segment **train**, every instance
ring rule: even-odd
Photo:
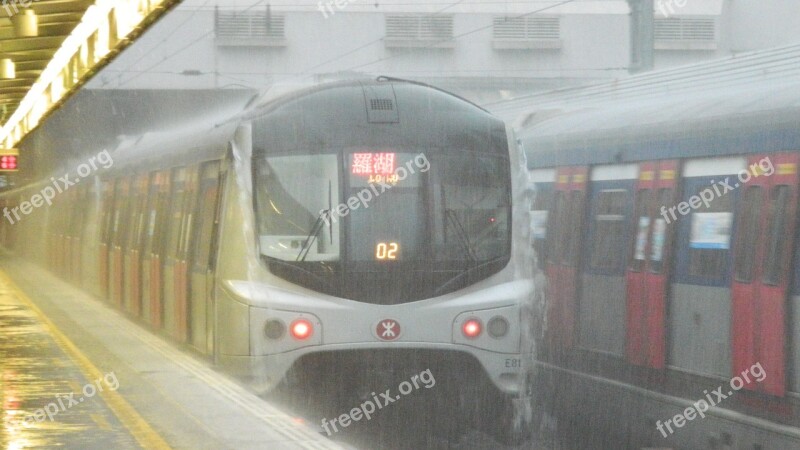
[[[0,227],[0,242],[13,252],[37,256],[53,271],[145,326],[196,352],[262,392],[272,389],[309,361],[403,361],[404,356],[434,373],[439,386],[450,384],[454,392],[461,391],[460,373],[479,370],[493,390],[488,401],[503,405],[511,435],[523,435],[530,422],[533,352],[532,327],[537,300],[528,214],[511,207],[532,200],[523,155],[510,128],[487,111],[455,95],[421,83],[382,77],[305,85],[276,86],[218,123],[184,117],[180,125],[124,137],[100,159],[114,162],[92,172],[79,164],[80,178],[44,206]],[[55,176],[1,192],[0,209],[16,212],[55,180]],[[451,375],[436,371],[447,360]],[[106,150],[87,148],[86,156]],[[378,366],[366,370],[377,377]]]
[[[530,212],[539,266],[547,276],[544,343],[538,356],[541,377],[537,389],[550,397],[538,405],[545,410],[543,428],[583,430],[593,437],[591,448],[632,448],[741,449],[800,448],[800,227],[797,208],[800,185],[800,46],[789,47],[640,75],[610,83],[533,96],[511,107],[537,196]],[[572,448],[586,448],[579,441]]]

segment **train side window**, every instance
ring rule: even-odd
[[[183,219],[184,208],[187,194],[186,189],[186,170],[176,169],[173,174],[173,182],[169,212],[170,217],[167,226],[167,233],[165,255],[172,258],[177,258],[180,247],[180,242]]]
[[[576,267],[578,263],[580,237],[582,229],[582,216],[584,209],[584,193],[581,191],[572,191],[570,199],[569,220],[565,225],[566,229],[564,233],[566,236],[564,262],[571,267]]]
[[[129,249],[139,249],[143,213],[142,209],[146,206],[146,187],[143,187],[141,176],[138,176],[134,182],[134,184],[131,188],[132,194],[130,204],[131,213],[126,246]]]
[[[650,210],[652,193],[650,189],[640,189],[636,195],[634,219],[636,222],[637,230],[634,236],[635,241],[631,253],[629,265],[629,269],[636,272],[641,272],[644,268],[646,260],[648,238],[650,226]]]
[[[151,174],[149,179],[148,194],[148,202],[143,227],[145,228],[143,237],[144,241],[143,248],[143,252],[146,256],[153,252],[154,240],[154,234],[157,218],[159,199],[159,188],[157,180],[158,174]]]
[[[553,209],[550,215],[547,228],[551,230],[550,237],[547,241],[547,259],[550,264],[558,264],[561,260],[560,256],[563,248],[563,241],[565,234],[565,216],[567,207],[566,194],[564,191],[558,191],[553,202]]]
[[[114,198],[114,187],[112,181],[107,181],[103,183],[102,196],[101,230],[101,243],[108,245],[109,243],[110,245],[112,221]]]
[[[536,192],[532,210],[537,211],[549,211],[551,207],[552,192],[548,190],[538,189]]]
[[[536,192],[532,208],[530,212],[532,224],[533,241],[533,245],[536,252],[538,261],[544,261],[546,257],[547,244],[547,232],[550,219],[549,211],[552,209],[552,191],[539,189]]]
[[[737,281],[747,283],[752,281],[754,274],[754,269],[756,257],[756,250],[759,234],[759,215],[763,199],[763,189],[759,186],[750,186],[745,192],[741,207],[737,231],[736,247],[734,254],[734,272]]]
[[[155,219],[152,223],[154,228],[147,232],[153,235],[152,244],[153,253],[160,256],[164,256],[166,252],[164,248],[166,244],[169,227],[170,197],[170,176],[168,171],[157,173],[158,181],[157,199],[152,213]]]
[[[121,247],[124,246],[127,235],[127,228],[130,222],[123,214],[129,213],[130,195],[129,189],[130,184],[128,179],[122,178],[117,181],[114,210],[113,214],[112,235],[112,239],[113,245]]]
[[[764,283],[771,285],[778,285],[783,282],[784,262],[786,257],[787,247],[783,242],[786,236],[786,232],[788,223],[787,211],[789,211],[790,189],[786,184],[773,187],[770,197],[768,226],[767,227],[767,253],[765,257],[765,264],[763,278]]]
[[[659,213],[663,206],[664,210],[670,207],[674,199],[673,189],[669,188],[661,188],[658,193],[656,213],[655,214],[652,234],[650,239],[651,243],[649,269],[651,273],[658,274],[662,273],[664,269],[665,252],[670,248],[672,232],[671,231],[672,224],[667,222]]]
[[[730,225],[732,214],[732,195],[725,195],[710,202],[708,207],[702,205],[691,214],[691,221],[689,251],[689,273],[693,276],[711,280],[724,279],[727,261],[727,252],[730,246]],[[702,186],[695,191],[695,195],[699,196],[700,192],[706,190],[708,186]]]
[[[627,196],[627,191],[623,189],[611,189],[602,191],[598,194],[597,201],[596,213],[593,219],[593,234],[592,253],[589,265],[594,269],[617,269],[624,260],[624,256],[619,250],[624,248],[626,240],[625,207]]]
[[[199,178],[198,167],[194,167],[188,170],[188,180],[185,198],[183,208],[185,212],[183,219],[179,241],[179,246],[177,255],[180,259],[185,260],[190,256],[190,250],[193,244],[191,240],[194,236],[194,228],[195,224],[194,213],[198,199],[198,190]]]
[[[82,223],[87,214],[85,213],[84,208],[87,203],[85,200],[86,194],[86,190],[84,186],[80,186],[73,194],[73,206],[70,212],[69,235],[75,238],[79,238],[81,235]]]

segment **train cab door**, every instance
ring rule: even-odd
[[[165,171],[151,174],[149,181],[148,205],[145,220],[145,229],[143,235],[142,278],[142,317],[152,326],[157,329],[162,327],[163,321],[163,265],[169,216],[170,186],[169,172]]]
[[[626,357],[631,364],[663,370],[666,362],[666,321],[668,292],[672,254],[673,224],[667,210],[678,201],[677,185],[679,162],[674,160],[641,164],[636,189],[634,216],[636,230],[626,275]]]
[[[201,170],[199,186],[198,201],[192,231],[193,235],[188,249],[190,254],[189,295],[189,328],[190,344],[199,351],[208,354],[213,353],[214,265],[216,254],[217,237],[221,179],[219,162],[211,162],[204,165]]]
[[[798,166],[800,154],[773,154],[749,157],[747,170],[740,175],[743,192],[737,213],[732,286],[732,375],[737,376],[759,363],[767,376],[758,383],[750,375],[750,382],[745,381],[744,389],[755,390],[782,397],[786,391],[787,306],[790,281],[790,266],[796,222],[796,207],[798,199]]]
[[[562,167],[557,170],[556,180],[547,227],[548,233],[545,271],[547,278],[547,341],[554,354],[574,347],[576,339],[579,275],[586,202],[588,167]]]

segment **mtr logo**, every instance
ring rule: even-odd
[[[18,157],[19,153],[18,149],[0,149],[0,172],[16,172],[18,169]]]
[[[376,328],[376,333],[378,338],[385,341],[393,341],[399,338],[401,332],[401,328],[399,323],[395,320],[391,319],[384,319],[379,322]]]

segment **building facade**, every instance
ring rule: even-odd
[[[382,75],[422,80],[449,88],[480,102],[515,96],[519,92],[539,91],[625,76],[630,67],[630,10],[626,0],[599,0],[504,2],[390,0],[334,0],[266,1],[185,0],[89,84],[89,88],[134,89],[173,89],[264,88],[278,81],[335,78],[357,74]],[[800,2],[787,0],[655,0],[655,69],[664,68],[799,41],[800,31],[791,21],[800,15]]]

